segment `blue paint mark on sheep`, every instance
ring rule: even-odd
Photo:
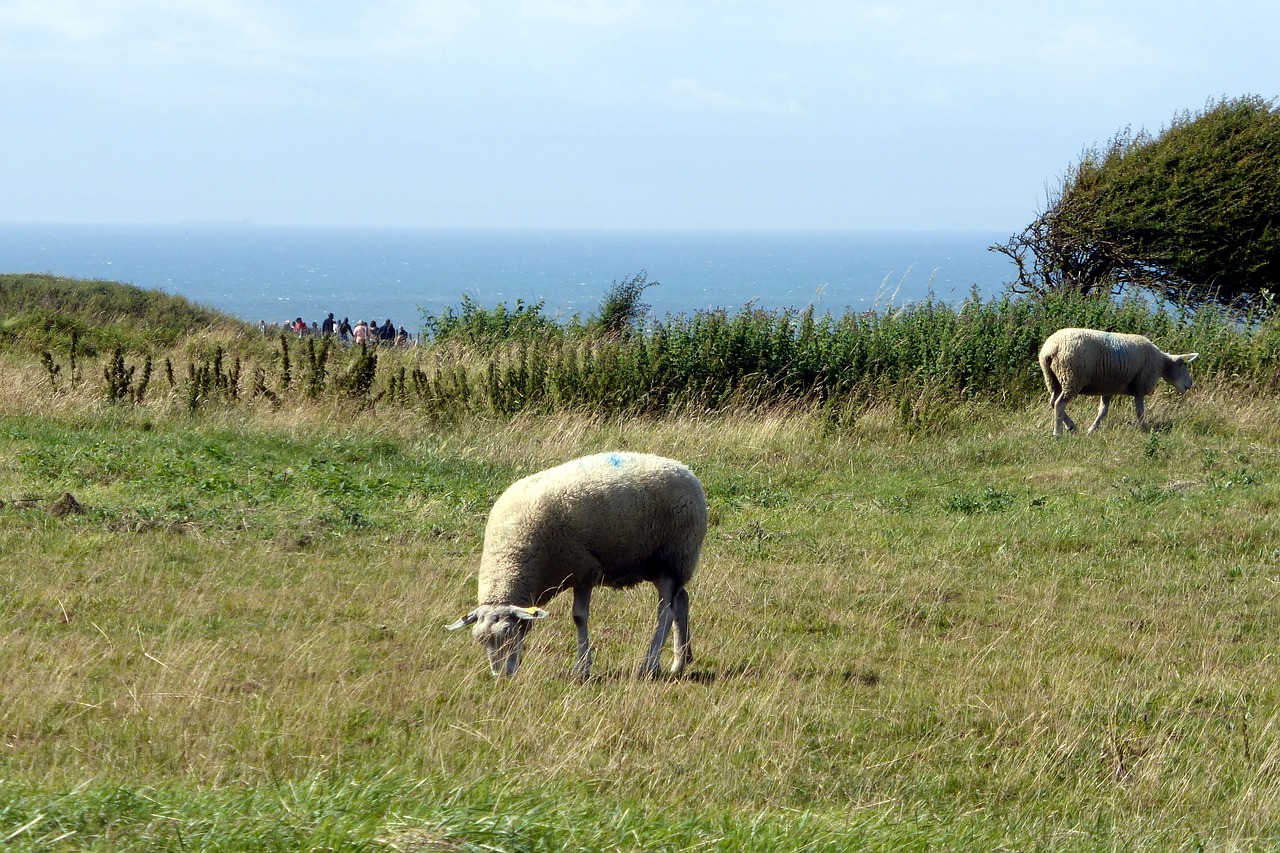
[[[622,467],[623,463],[622,457],[616,453],[611,453],[605,458],[608,464],[616,468]]]

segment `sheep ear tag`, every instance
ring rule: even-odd
[[[537,607],[530,607],[526,608],[514,608],[512,612],[514,615],[523,620],[532,620],[543,619],[549,616],[549,612]]]
[[[474,624],[478,619],[476,611],[475,610],[451,624],[446,626],[446,630],[454,631],[466,626]]]

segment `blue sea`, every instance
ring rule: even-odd
[[[592,314],[613,283],[643,272],[654,285],[642,297],[656,316],[722,308],[735,312],[747,305],[770,309],[815,307],[821,312],[880,310],[933,296],[957,304],[975,288],[983,296],[996,296],[1014,273],[1010,260],[987,249],[1009,233],[731,232],[533,231],[266,227],[245,224],[164,226],[0,225],[0,272],[37,272],[77,278],[114,280],[180,295],[252,322],[279,323],[299,317],[318,322],[332,311],[338,319],[392,321],[416,333],[426,312],[437,314],[468,295],[485,306],[544,303],[544,314],[563,317]]]

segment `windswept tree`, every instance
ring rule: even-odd
[[[1209,104],[1201,114],[1182,113],[1157,136],[1125,129],[1103,150],[1089,149],[1064,177],[1061,188],[1049,198],[1048,209],[1009,242],[990,247],[1010,257],[1018,267],[1015,289],[1036,294],[1065,288],[1087,293],[1114,293],[1132,286],[1196,307],[1216,303],[1236,310],[1269,309],[1280,286],[1280,118],[1273,101],[1248,96]]]

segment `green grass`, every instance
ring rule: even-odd
[[[225,334],[247,334],[248,326],[226,314],[188,301],[182,297],[111,281],[71,279],[44,274],[0,274],[0,329],[4,335],[3,347],[38,349],[66,345],[69,335],[76,333],[78,349],[87,353],[108,352],[116,345],[135,352],[161,345],[169,345],[194,331],[217,330]]]
[[[974,848],[995,840],[974,818],[940,829],[927,818],[887,820],[881,815],[854,812],[825,816],[808,813],[786,815],[725,813],[685,816],[632,803],[563,800],[542,791],[478,785],[463,789],[439,789],[407,777],[333,778],[327,775],[248,789],[204,790],[86,785],[56,796],[29,796],[0,785],[0,814],[19,824],[6,849],[149,850],[472,850],[567,851],[632,850],[785,850]]]
[[[1156,432],[1136,431],[1129,406],[1119,402],[1100,434],[1051,437],[1047,406],[936,401],[925,430],[891,400],[836,424],[816,408],[627,420],[568,414],[433,419],[407,409],[357,413],[320,403],[186,413],[61,396],[37,414],[26,404],[40,367],[9,362],[0,408],[0,838],[16,849],[698,850],[999,848],[1088,850],[1274,846],[1280,839],[1280,703],[1274,678],[1280,557],[1280,403],[1205,382],[1181,399],[1164,389],[1150,404]],[[653,589],[599,593],[592,612],[597,676],[584,685],[569,678],[574,638],[565,598],[534,633],[519,678],[496,684],[471,638],[442,629],[472,606],[481,532],[490,501],[514,478],[583,453],[618,447],[664,453],[687,461],[707,485],[713,522],[692,594],[695,665],[688,679],[647,682],[632,678],[653,620]],[[70,491],[85,511],[58,516],[48,509]]]
[[[151,335],[148,317],[188,317],[186,306],[126,288],[0,279],[0,299],[56,298],[42,324],[7,339],[0,366],[0,846],[21,850],[487,850],[1068,849],[1266,848],[1280,845],[1280,703],[1274,678],[1280,560],[1280,426],[1274,321],[1239,326],[1211,313],[1185,317],[1130,302],[971,300],[957,309],[931,302],[882,314],[819,318],[808,312],[713,312],[600,334],[578,318],[556,324],[535,306],[489,309],[473,304],[437,320],[441,339],[413,350],[341,350],[256,338],[217,324]],[[593,602],[594,678],[583,685],[570,678],[575,640],[566,597],[532,635],[519,679],[496,684],[471,638],[442,629],[473,606],[482,530],[491,502],[513,479],[582,454],[621,447],[684,459],[708,489],[712,527],[691,593],[695,665],[686,679],[633,678],[653,623],[653,589],[601,592]],[[1130,402],[1119,400],[1101,433],[1053,438],[1033,355],[1044,330],[1072,323],[1147,333],[1171,351],[1202,350],[1188,396],[1161,389],[1149,403],[1150,433],[1134,429]],[[133,306],[115,322],[100,306]]]
[[[373,436],[290,437],[264,434],[237,426],[192,431],[183,422],[158,428],[117,412],[89,424],[58,424],[36,416],[18,417],[0,425],[0,446],[13,473],[14,494],[34,494],[68,488],[91,503],[90,519],[118,529],[233,524],[241,532],[252,537],[301,536],[320,530],[341,533],[368,526],[396,532],[470,525],[474,513],[487,509],[487,497],[510,478],[510,467],[449,455],[447,438],[426,449]],[[111,505],[96,504],[96,497],[104,492],[114,497]]]

